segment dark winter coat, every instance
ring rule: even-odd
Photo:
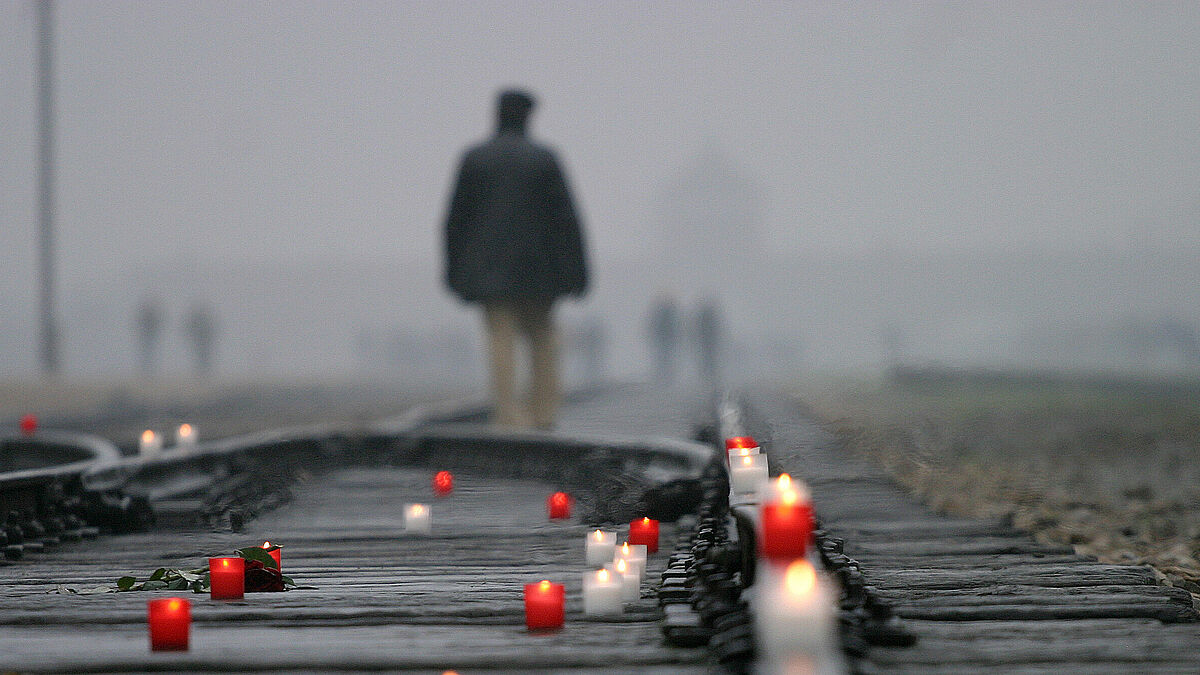
[[[497,136],[468,150],[463,157],[447,215],[445,245],[447,283],[463,301],[551,300],[562,295],[580,295],[586,290],[588,277],[581,228],[564,174],[551,150],[526,138],[521,125],[504,126],[503,120]]]

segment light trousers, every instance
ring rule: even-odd
[[[514,301],[486,303],[483,308],[485,325],[488,333],[488,349],[493,405],[492,423],[497,425],[551,429],[554,425],[560,401],[560,388],[558,368],[558,338],[552,322],[553,301]],[[519,396],[517,389],[517,346],[519,337],[523,339],[528,348],[530,371],[530,388],[527,396]]]

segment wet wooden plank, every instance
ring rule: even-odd
[[[899,608],[920,607],[950,607],[1004,605],[1085,605],[1093,603],[1138,604],[1152,602],[1168,602],[1184,607],[1193,607],[1191,595],[1180,589],[1157,586],[1104,587],[1057,589],[1007,586],[1010,591],[1005,593],[954,592],[938,591],[919,597],[918,594],[879,592],[878,596]]]
[[[896,610],[919,641],[911,648],[874,648],[855,666],[865,673],[1069,673],[1074,674],[1147,672],[1200,673],[1200,628],[1194,623],[1165,625],[1156,618],[1193,618],[1191,596],[1182,590],[1158,586],[1149,568],[1101,565],[1074,555],[1072,547],[1044,546],[1002,522],[951,518],[930,512],[904,490],[877,480],[877,470],[842,452],[837,440],[775,397],[757,394],[751,400],[755,414],[772,436],[771,466],[812,482],[817,513],[824,530],[846,540],[845,554],[858,560],[871,591]]]
[[[882,541],[847,541],[845,547],[846,554],[851,556],[873,554],[900,557],[929,556],[970,555],[974,556],[1010,554],[1069,555],[1075,553],[1071,545],[1059,545],[1041,544],[1028,539],[1024,540],[1006,537],[994,538],[977,537],[963,538],[951,538],[947,537],[926,540]]]
[[[895,556],[882,553],[864,553],[856,551],[853,557],[858,561],[863,569],[881,568],[886,569],[976,569],[980,570],[1001,569],[1021,565],[1062,565],[1076,563],[1097,563],[1096,557],[1070,554],[1038,555],[1026,554],[1003,554],[921,555]]]
[[[8,627],[0,635],[0,654],[5,654],[5,667],[25,671],[56,672],[95,671],[100,665],[107,671],[217,671],[310,670],[314,671],[371,670],[527,670],[551,666],[562,669],[593,668],[636,670],[649,665],[673,665],[685,672],[704,672],[705,651],[663,648],[655,623],[605,624],[569,622],[563,630],[547,635],[530,633],[519,626],[461,625],[398,625],[327,627],[213,623],[194,625],[190,652],[178,654],[149,652],[145,630],[140,626],[75,626],[69,637],[53,627]]]
[[[916,606],[907,605],[897,607],[894,613],[902,618],[947,621],[1014,620],[1033,621],[1111,618],[1151,618],[1167,623],[1193,622],[1196,618],[1195,609],[1165,600],[1134,602],[1112,602],[1105,598],[1095,598],[1085,604],[1047,604],[1034,602],[1019,604],[1007,604]]]
[[[245,532],[158,532],[110,538],[61,550],[0,570],[0,651],[8,668],[54,672],[176,670],[423,670],[450,668],[496,672],[529,672],[552,667],[572,672],[611,668],[638,670],[662,667],[671,672],[705,672],[706,651],[664,647],[657,623],[660,612],[649,591],[653,573],[662,569],[669,547],[652,559],[643,589],[648,597],[628,605],[625,615],[603,620],[582,616],[583,525],[547,521],[544,500],[553,487],[540,483],[462,475],[451,498],[431,498],[428,470],[348,469],[297,488],[294,502],[249,524]],[[114,583],[119,576],[133,573],[143,578],[157,566],[195,567],[206,558],[268,539],[284,543],[284,572],[316,589],[249,595],[241,602],[215,602],[193,593],[194,647],[188,654],[151,654],[146,646],[145,602],[168,592],[79,595],[48,593],[61,584],[82,588]],[[563,582],[567,589],[567,627],[552,635],[530,635],[524,628],[522,585],[543,578]],[[402,531],[401,505],[414,500],[432,504],[435,525],[431,536],[411,536]],[[664,545],[675,536],[671,526],[663,526]]]
[[[877,570],[870,581],[882,588],[959,590],[970,589],[984,589],[997,584],[1009,584],[1042,587],[1081,588],[1096,586],[1125,585],[1156,585],[1156,579],[1150,568],[1087,563],[1089,564],[1035,566],[983,571],[964,570]]]
[[[1027,534],[998,521],[962,519],[953,519],[936,516],[928,513],[917,519],[907,520],[878,521],[868,519],[858,522],[840,520],[834,523],[839,533],[850,540],[861,542],[879,539],[890,540],[901,538],[905,540],[926,540],[947,537],[1015,537],[1028,540]]]
[[[1171,667],[1187,664],[1200,667],[1200,658],[1193,649],[1200,632],[1195,624],[1163,626],[1134,619],[1108,619],[1109,626],[1100,626],[1096,622],[1050,621],[1046,622],[1028,621],[966,623],[910,621],[910,625],[922,634],[922,641],[917,649],[871,650],[872,663],[883,667],[904,665],[978,667],[998,668],[1007,673],[1012,665],[1047,664],[1079,668],[1074,672],[1085,672],[1090,664],[1123,664],[1132,672],[1157,672],[1160,664]]]
[[[874,592],[884,600],[895,603],[924,602],[935,602],[942,598],[955,599],[970,597],[978,598],[983,602],[1025,597],[1044,598],[1046,602],[1058,602],[1078,597],[1167,597],[1184,604],[1191,602],[1191,595],[1185,590],[1171,587],[1154,585],[1111,585],[1082,588],[1064,587],[1043,587],[1009,584],[996,584],[991,586],[969,589],[958,593],[941,589],[890,589],[873,587]]]

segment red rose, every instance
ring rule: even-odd
[[[246,559],[245,564],[245,592],[281,592],[285,590],[282,574],[279,569],[266,567],[260,561]]]

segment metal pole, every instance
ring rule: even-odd
[[[54,191],[53,68],[53,0],[39,0],[37,4],[38,51],[37,66],[38,90],[39,167],[38,171],[39,193],[39,252],[40,358],[43,374],[55,375],[59,369],[59,337],[55,318],[54,297],[54,221]]]

